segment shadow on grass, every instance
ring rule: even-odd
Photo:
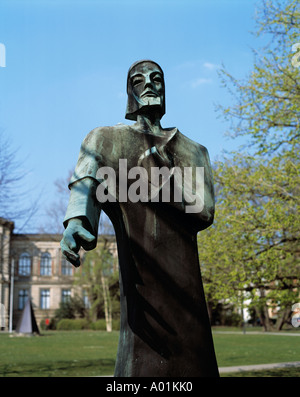
[[[61,377],[92,376],[97,376],[112,375],[114,371],[115,360],[111,359],[96,359],[94,360],[80,360],[51,362],[47,364],[43,363],[24,363],[16,365],[12,364],[0,365],[0,377]]]

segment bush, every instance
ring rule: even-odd
[[[42,319],[40,322],[39,326],[40,330],[46,330],[47,326],[46,327],[45,319]]]
[[[59,330],[78,330],[89,329],[89,322],[85,319],[61,319],[57,324],[56,329]]]
[[[49,319],[49,321],[47,325],[46,323],[46,318],[42,318],[39,325],[40,330],[44,331],[45,330],[55,330],[56,328],[56,326],[57,320],[54,318]]]
[[[237,313],[233,312],[231,313],[229,313],[224,316],[224,325],[229,326],[238,326],[238,327],[242,326],[243,320],[241,315]]]
[[[70,297],[67,301],[63,302],[60,302],[59,308],[57,309],[56,309],[55,313],[54,318],[58,321],[62,319],[74,319],[77,317],[84,318],[86,311],[84,304],[83,299],[77,296],[73,297]]]
[[[97,331],[106,331],[106,322],[104,318],[100,319],[95,322],[91,323],[86,319],[73,319],[65,318],[55,322],[55,318],[50,320],[50,325],[48,329],[65,330],[82,330],[89,329]],[[120,331],[120,320],[115,318],[112,322],[112,329],[116,331]],[[41,320],[41,329],[46,329],[45,324],[45,320]]]
[[[112,321],[112,326],[113,330],[119,331],[120,329],[120,319],[116,319]]]
[[[91,323],[91,329],[96,330],[102,330],[106,331],[106,323],[105,319],[100,319],[95,322]]]
[[[106,331],[106,323],[105,319],[100,319],[93,323],[91,323],[91,329],[95,330],[99,330]],[[116,319],[115,318],[112,322],[112,329],[117,331],[120,330],[120,320]]]

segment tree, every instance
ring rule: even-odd
[[[215,164],[215,179],[218,193],[215,225],[199,236],[199,244],[206,249],[199,248],[207,294],[214,300],[223,299],[235,300],[240,306],[247,298],[255,308],[266,330],[271,329],[268,308],[279,308],[276,328],[280,329],[290,312],[292,304],[299,299],[300,240],[299,205],[300,173],[299,138],[300,134],[299,111],[300,98],[299,69],[294,67],[292,60],[292,47],[299,37],[300,16],[299,11],[299,1],[264,1],[263,6],[258,15],[258,35],[266,34],[270,36],[270,41],[261,54],[256,51],[253,71],[249,77],[242,81],[238,81],[223,69],[221,73],[224,85],[236,96],[234,106],[220,108],[231,122],[231,137],[247,136],[250,144],[238,153],[231,153],[231,157]]]
[[[85,254],[81,272],[77,274],[76,284],[81,286],[86,292],[90,305],[90,311],[93,321],[102,316],[104,311],[104,315],[106,322],[106,328],[108,332],[112,332],[112,321],[115,313],[119,314],[119,300],[118,277],[118,273],[116,264],[116,260],[110,250],[110,242],[104,235],[99,238],[97,248]]]
[[[260,51],[255,51],[255,56],[253,70],[249,77],[243,80],[236,79],[224,69],[221,70],[221,78],[224,85],[234,95],[235,105],[227,107],[220,107],[226,117],[231,123],[229,135],[233,137],[245,136],[249,137],[249,143],[254,147],[255,153],[260,155],[271,154],[284,150],[290,151],[299,145],[299,117],[300,87],[299,82],[300,68],[292,65],[295,54],[292,49],[300,40],[299,36],[300,22],[299,0],[277,0],[269,1],[263,0],[257,15],[257,36],[269,37],[268,44]]]
[[[83,300],[78,296],[73,296],[75,297],[71,297],[65,301],[60,302],[59,308],[57,309],[56,309],[55,313],[54,318],[57,322],[62,319],[74,319],[77,317],[84,318],[86,314],[86,309]]]
[[[207,294],[216,301],[229,299],[241,306],[244,300],[250,299],[263,319],[262,323],[268,330],[271,326],[266,309],[273,307],[290,308],[297,298],[300,286],[299,277],[300,266],[299,253],[300,224],[298,219],[299,201],[294,199],[293,195],[299,187],[299,181],[289,169],[295,170],[294,164],[283,161],[279,164],[277,156],[268,161],[263,160],[254,162],[252,157],[247,158],[237,154],[236,157],[227,162],[219,163],[215,171],[215,181],[219,191],[217,202],[216,220],[212,227],[198,236],[200,257],[203,267],[202,271]],[[277,321],[279,325],[282,320],[280,315]],[[286,316],[285,309],[281,316]]]
[[[24,199],[28,199],[30,195],[29,191],[25,189],[23,182],[25,176],[22,171],[23,167],[23,163],[17,160],[18,155],[18,151],[12,148],[11,142],[0,131],[0,207],[1,211],[0,216],[16,223],[16,228],[19,232],[25,229],[36,212],[38,207],[38,200],[33,198],[31,203],[24,205]]]
[[[47,230],[45,230],[44,226],[40,226],[40,230],[44,232],[62,234],[64,230],[63,223],[67,207],[69,197],[69,193],[68,184],[72,174],[69,170],[67,178],[59,178],[54,182],[56,193],[56,200],[46,208],[46,213],[48,221],[47,224]]]

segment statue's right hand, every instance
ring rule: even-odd
[[[76,267],[80,267],[80,257],[77,253],[82,245],[85,249],[87,247],[95,241],[95,237],[87,230],[82,226],[82,221],[79,219],[71,219],[68,224],[63,234],[63,237],[60,244],[61,246],[62,253],[70,263],[71,263]]]

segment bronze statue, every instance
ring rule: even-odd
[[[62,251],[68,260],[76,266],[80,265],[78,252],[81,246],[88,251],[96,247],[99,218],[102,209],[113,222],[116,235],[120,270],[121,319],[120,336],[114,376],[193,377],[218,376],[218,371],[198,260],[197,232],[211,226],[214,216],[214,196],[211,166],[206,148],[181,134],[177,128],[162,128],[160,121],[165,112],[165,89],[163,72],[158,64],[150,60],[142,60],[133,64],[129,70],[127,84],[128,101],[126,113],[126,119],[137,121],[132,125],[118,124],[112,127],[99,127],[90,132],[82,143],[77,165],[69,186],[71,190],[70,200],[64,222],[66,228],[61,244]],[[112,169],[115,178],[113,189],[103,175]],[[202,184],[194,180],[198,170],[204,170]],[[154,178],[153,170],[170,170],[160,174],[160,179]],[[133,179],[139,173],[140,181]],[[191,199],[197,202],[193,207]]]

